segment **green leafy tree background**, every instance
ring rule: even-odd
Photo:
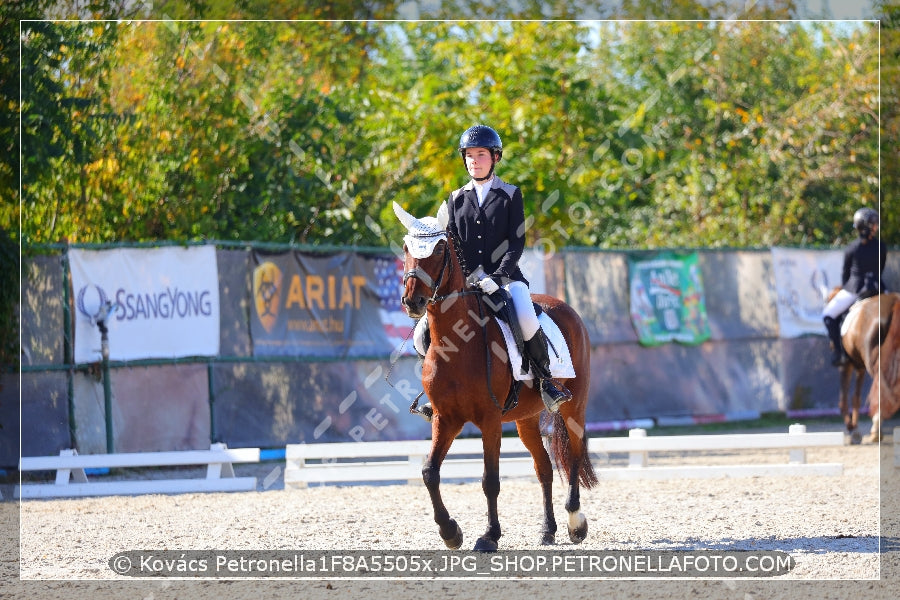
[[[513,15],[477,2],[403,3],[334,2],[324,7],[297,7],[282,2],[155,2],[152,6],[108,0],[89,3],[44,1],[6,3],[0,7],[4,154],[0,162],[0,224],[13,244],[178,240],[235,240],[386,247],[402,235],[389,207],[394,199],[418,215],[433,214],[448,193],[467,179],[455,147],[460,133],[475,122],[489,123],[504,136],[504,157],[498,173],[524,189],[531,243],[604,248],[635,248],[799,245],[840,246],[851,239],[850,217],[859,206],[881,206],[883,238],[894,245],[900,232],[895,200],[898,187],[898,8],[880,0],[873,5],[880,22],[788,21],[797,12],[793,2],[746,3],[667,1],[665,15],[656,14],[658,2],[626,1],[613,11],[598,1],[577,5],[522,2]],[[577,21],[585,15],[599,19],[632,18],[705,19],[656,21]]]

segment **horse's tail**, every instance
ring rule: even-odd
[[[573,466],[571,461],[572,443],[568,430],[561,414],[558,412],[553,415],[552,430],[552,436],[550,442],[550,450],[558,470],[565,473],[567,482],[571,480],[571,470]],[[592,465],[588,449],[588,439],[586,433],[582,427],[582,434],[579,440],[581,447],[581,460],[578,466],[579,484],[586,489],[590,489],[598,484],[598,479]]]
[[[882,421],[891,418],[900,408],[900,297],[893,303],[887,333],[881,346],[879,363],[874,384],[870,393],[873,397],[869,404],[873,409],[878,402]]]

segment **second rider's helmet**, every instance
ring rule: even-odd
[[[861,237],[868,237],[871,233],[872,227],[879,224],[879,217],[878,212],[871,208],[861,208],[855,212],[853,219],[853,226],[857,231]]]

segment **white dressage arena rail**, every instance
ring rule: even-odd
[[[58,456],[21,457],[19,471],[56,471],[55,484],[24,484],[16,489],[16,496],[23,498],[69,497],[103,495],[127,495],[161,493],[248,491],[256,489],[256,477],[235,477],[233,464],[260,462],[260,448],[228,449],[225,443],[213,443],[208,450],[199,450],[80,455],[73,449],[62,450]],[[152,479],[117,481],[89,481],[84,469],[101,468],[126,468],[184,466],[189,465],[207,465],[206,478]]]
[[[631,429],[628,437],[590,438],[588,447],[598,478],[602,480],[728,477],[784,475],[839,475],[844,471],[841,463],[807,463],[806,448],[845,445],[842,431],[809,433],[803,424],[794,424],[784,433],[658,436],[647,436],[645,429]],[[430,440],[408,441],[293,444],[286,445],[285,489],[302,488],[310,484],[391,481],[421,482],[421,468],[430,448]],[[787,463],[779,463],[649,466],[650,452],[691,452],[738,451],[753,449],[788,449]],[[482,441],[478,438],[463,438],[454,441],[441,468],[441,478],[480,478],[483,472]],[[501,444],[501,477],[535,477],[532,459],[519,438],[503,437]],[[628,466],[609,467],[609,454],[628,454]]]

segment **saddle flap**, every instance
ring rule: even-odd
[[[552,377],[559,379],[571,379],[576,377],[574,367],[568,345],[559,327],[546,313],[542,312],[538,318],[541,327],[549,343],[548,353],[550,358],[550,369]],[[534,378],[532,370],[523,373],[523,355],[516,345],[510,328],[504,321],[497,319],[498,324],[504,337],[511,370],[515,380],[530,380]]]

